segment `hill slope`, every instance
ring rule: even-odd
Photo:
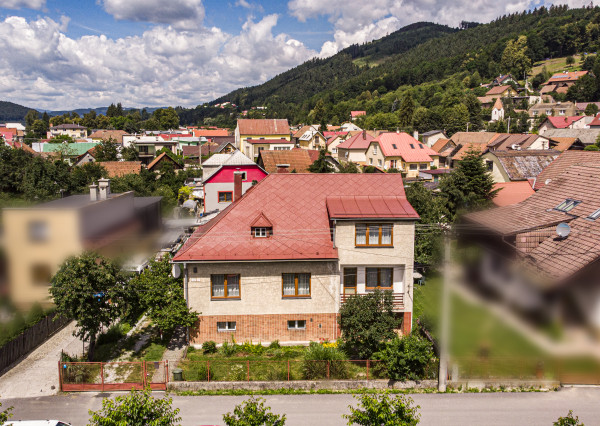
[[[24,121],[25,116],[30,109],[33,109],[21,105],[6,101],[0,101],[0,122],[13,121]]]

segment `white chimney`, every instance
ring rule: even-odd
[[[100,200],[107,200],[110,194],[110,180],[105,178],[103,178],[98,180],[98,181]]]
[[[90,190],[90,201],[97,201],[98,199],[98,186],[95,184],[93,184],[89,186]]]
[[[413,133],[413,138],[417,140],[419,139],[419,133],[416,129]]]

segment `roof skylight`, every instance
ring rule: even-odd
[[[582,202],[568,198],[553,209],[563,212],[568,212],[574,208],[576,206]]]

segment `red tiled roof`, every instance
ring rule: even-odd
[[[31,154],[35,155],[39,155],[39,153],[34,150],[29,146],[22,142],[14,141],[7,141],[6,143],[14,149],[21,149]]]
[[[287,119],[238,119],[237,124],[241,135],[280,135],[284,134],[287,135],[291,133]]]
[[[330,218],[335,219],[370,218],[407,218],[418,219],[419,215],[417,213],[405,197],[399,196],[331,196],[326,198],[326,203]]]
[[[514,182],[494,183],[494,190],[499,189],[499,190],[493,200],[493,204],[500,207],[502,206],[513,205],[525,200],[535,192],[528,181],[516,181]]]
[[[573,72],[567,72],[557,73],[552,76],[545,84],[565,82],[570,82],[578,80],[579,78],[588,73],[588,71],[575,71]]]
[[[366,150],[369,146],[371,141],[376,138],[366,131],[362,131],[349,138],[345,140],[345,141],[338,145],[338,149],[351,149]]]
[[[327,138],[329,138],[333,136],[345,136],[349,133],[346,131],[326,131],[322,134]]]
[[[259,164],[262,163],[264,169],[269,173],[277,173],[277,164],[289,164],[289,171],[295,170],[298,173],[307,173],[310,165],[315,161],[311,159],[310,153],[307,150],[301,149],[295,149],[291,150],[264,150],[259,153]]]
[[[142,165],[140,161],[108,161],[104,162],[98,162],[98,164],[105,168],[110,178],[122,176],[128,174],[140,174]]]
[[[165,158],[172,162],[175,166],[175,168],[181,168],[181,165],[167,154],[166,152],[163,152],[158,156],[147,166],[148,170],[151,170],[159,164]]]
[[[392,196],[405,198],[402,177],[398,174],[293,174],[271,174],[247,191],[239,201],[233,203],[210,222],[196,231],[181,250],[176,255],[173,261],[220,261],[331,259],[338,259],[338,254],[331,239],[330,221],[326,203],[328,197],[341,196]],[[264,215],[273,226],[273,235],[268,238],[253,238],[250,231],[251,225],[260,214]]]
[[[359,116],[363,116],[366,115],[366,111],[351,111],[351,117],[354,118]]]
[[[431,155],[437,156],[439,154],[435,151],[420,142],[407,133],[401,132],[403,133],[384,133],[380,135],[370,143],[378,143],[385,157],[401,157],[406,162],[429,162],[433,161]]]
[[[589,124],[589,126],[592,127],[600,126],[600,115],[599,113]]]
[[[596,165],[600,166],[600,152],[579,150],[567,150],[562,153],[537,176],[534,189],[538,190],[545,186],[547,181],[549,183],[563,173],[570,167],[576,165]]]
[[[282,139],[256,139],[248,138],[247,137],[246,142],[252,144],[294,144],[294,142],[286,139],[280,138]]]
[[[97,130],[88,137],[94,139],[100,139],[104,140],[115,139],[116,143],[123,144],[123,135],[128,135],[128,133],[122,130]]]
[[[439,153],[440,153],[442,149],[450,140],[450,139],[441,138],[436,141],[436,142],[432,147],[431,149],[436,152]],[[452,145],[455,146],[455,145],[452,141]]]
[[[546,119],[556,128],[562,129],[563,128],[567,128],[573,124],[573,123],[578,121],[585,117],[583,116],[567,116],[561,117],[551,116]]]
[[[486,94],[486,96],[496,95],[500,95],[501,94],[508,89],[512,87],[508,85],[503,85],[501,86],[496,86],[489,90]]]
[[[206,137],[225,136],[229,136],[229,133],[227,129],[195,129],[191,131],[193,131],[193,135],[196,137]]]

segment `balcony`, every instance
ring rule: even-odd
[[[392,293],[393,312],[403,312],[404,310],[404,302],[403,304],[404,294],[402,293]],[[341,294],[341,304],[343,304],[352,296],[356,296],[353,294]],[[355,294],[358,296],[363,296],[366,294]]]

